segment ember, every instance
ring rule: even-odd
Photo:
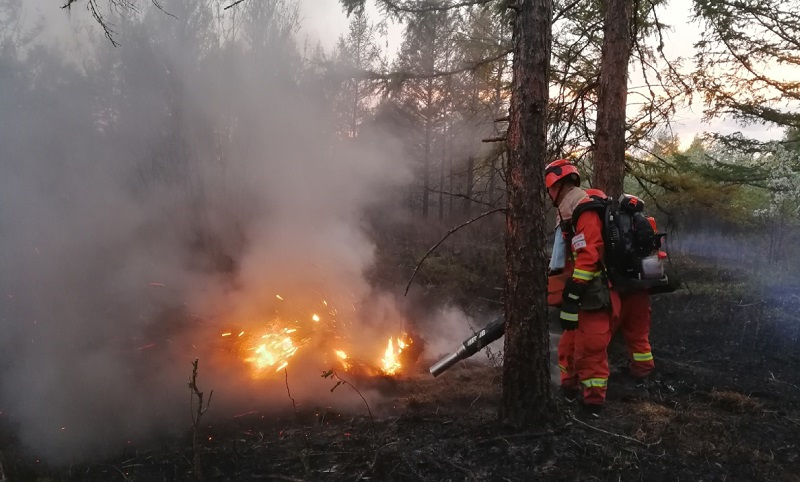
[[[317,309],[322,308],[327,315],[314,313],[309,309],[292,310],[283,297],[276,294],[277,299],[281,301],[280,310],[272,320],[266,321],[256,332],[247,327],[227,330],[220,335],[231,340],[233,350],[240,355],[240,359],[250,366],[253,378],[263,378],[286,368],[293,357],[303,350],[310,352],[312,346],[325,349],[322,353],[334,354],[325,363],[335,363],[337,368],[357,375],[369,377],[382,375],[395,376],[412,366],[415,360],[408,359],[403,352],[413,341],[406,332],[399,336],[390,336],[384,350],[377,345],[372,349],[354,344],[351,333],[342,332],[354,325],[349,320],[339,321],[336,317],[338,311],[323,299]],[[355,358],[351,351],[357,352]]]

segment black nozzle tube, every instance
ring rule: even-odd
[[[459,361],[470,357],[486,346],[504,335],[504,320],[501,318],[492,322],[479,332],[463,342],[461,347],[455,352],[440,360],[429,369],[430,373],[435,377],[439,375],[454,365]]]

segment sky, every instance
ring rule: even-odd
[[[25,6],[28,19],[43,17],[47,36],[66,49],[81,50],[79,38],[88,34],[97,35],[99,27],[92,22],[81,3],[71,14],[54,7],[53,0],[26,0]],[[332,49],[338,37],[347,31],[348,19],[338,0],[300,0],[301,27],[298,37],[299,43],[313,46],[319,43],[328,51]],[[688,146],[694,137],[706,131],[712,131],[727,134],[739,131],[750,137],[765,140],[780,138],[784,133],[777,129],[768,129],[761,125],[742,126],[730,119],[716,119],[709,123],[702,121],[702,102],[698,95],[691,106],[687,106],[677,113],[672,128],[681,139],[683,147]],[[693,45],[699,38],[701,25],[689,21],[692,0],[672,0],[660,14],[660,20],[674,28],[665,35],[665,54],[671,59],[691,56]],[[389,50],[396,50],[399,45],[402,28],[395,23],[389,26]],[[368,15],[377,20],[380,15],[373,0],[367,2]]]
[[[364,230],[363,212],[383,196],[404,185],[411,173],[396,144],[382,140],[381,145],[336,149],[325,113],[311,92],[286,91],[279,56],[229,64],[213,64],[200,75],[181,68],[195,43],[170,44],[156,55],[138,49],[134,34],[104,53],[112,59],[124,59],[127,102],[117,131],[101,136],[86,118],[94,93],[77,81],[75,91],[37,90],[45,99],[30,99],[0,131],[4,143],[0,181],[0,292],[8,297],[0,307],[0,412],[13,413],[24,443],[56,458],[108,445],[97,433],[117,437],[120,429],[145,431],[164,423],[184,424],[174,413],[185,408],[185,381],[189,359],[206,344],[219,339],[219,328],[243,323],[258,324],[261,314],[278,306],[277,293],[305,308],[308,297],[327,306],[320,293],[345,313],[353,313],[361,342],[366,335],[383,348],[387,324],[400,330],[404,319],[392,297],[374,293],[363,272],[373,262],[374,246]],[[25,0],[25,22],[34,23],[41,15],[44,39],[78,62],[88,38],[101,38],[99,27],[86,12],[84,0],[70,13],[58,8],[58,0]],[[158,82],[172,79],[184,88],[186,116],[181,119],[193,168],[182,185],[134,184],[135,179],[169,175],[171,166],[156,151],[165,130],[175,129],[162,104],[174,98]],[[329,50],[348,22],[336,0],[303,0],[301,43],[320,43]],[[216,408],[250,401],[228,385],[251,383],[228,378],[223,365],[216,371],[203,361],[202,382],[217,389]],[[456,346],[470,333],[460,312],[445,311],[435,315],[447,343],[430,350],[435,354]],[[233,129],[225,163],[216,162],[207,132],[225,120],[229,108],[236,112],[230,118],[247,120]],[[169,319],[161,305],[185,299],[184,309],[192,314],[189,338],[175,325],[185,318]],[[684,22],[676,17],[683,30],[670,36],[674,55],[691,46],[692,38]],[[208,267],[237,262],[241,265],[234,283]],[[686,111],[683,128],[686,133],[706,129],[695,112]],[[26,86],[18,86],[11,76],[0,87],[2,94],[25,95]],[[292,393],[317,395],[320,385],[301,386],[295,370]],[[226,257],[212,258],[203,249],[202,239],[214,241]],[[180,26],[170,18],[155,17],[166,25],[164,34]],[[40,82],[58,85],[59,79],[44,75]],[[183,0],[163,0],[177,7]],[[316,375],[306,379],[327,384]],[[280,385],[280,403],[287,403]],[[0,103],[14,97],[0,95]]]
[[[687,148],[695,136],[707,131],[729,134],[739,131],[747,136],[762,140],[780,138],[784,132],[779,129],[768,129],[761,125],[742,126],[731,120],[716,119],[710,122],[703,121],[701,100],[698,95],[693,106],[686,106],[676,114],[672,130],[680,137],[682,147]],[[345,33],[347,28],[347,17],[336,0],[302,0],[300,8],[303,22],[300,34],[312,44],[318,42],[327,48],[331,48],[340,34]],[[700,38],[701,28],[697,23],[690,22],[692,0],[672,0],[660,14],[659,19],[673,28],[665,34],[665,53],[668,58],[673,59],[691,56],[694,43]],[[389,48],[395,48],[400,44],[401,28],[396,25],[389,28]],[[379,18],[379,13],[371,0],[368,4],[368,12],[372,18]]]

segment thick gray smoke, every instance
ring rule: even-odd
[[[277,294],[284,297],[292,315],[330,301],[328,315],[356,325],[366,323],[356,314],[372,296],[363,274],[372,261],[373,245],[363,230],[363,212],[406,180],[406,171],[389,138],[365,135],[365,142],[343,142],[337,136],[326,101],[330,85],[314,74],[295,48],[296,15],[291,5],[275,2],[245,2],[234,25],[229,15],[201,1],[160,2],[177,20],[150,7],[125,19],[113,18],[121,47],[114,49],[98,36],[85,57],[7,38],[0,59],[0,170],[0,330],[0,409],[18,428],[22,442],[38,457],[57,463],[97,454],[171,425],[184,430],[189,421],[187,381],[194,357],[200,357],[200,389],[214,389],[219,411],[279,397],[288,404],[282,376],[279,395],[266,393],[269,387],[230,372],[235,363],[216,364],[231,355],[219,334],[234,327],[249,328],[276,313]],[[369,329],[376,337],[400,328],[390,302],[384,307],[372,307]],[[289,367],[289,377],[298,393],[329,394],[327,380],[308,384]],[[320,366],[308,360],[297,363],[319,380]]]

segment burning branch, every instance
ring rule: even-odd
[[[188,384],[190,391],[190,411],[192,419],[193,433],[192,442],[194,473],[196,480],[201,480],[201,469],[199,447],[199,427],[202,417],[207,411],[210,405],[210,401],[213,395],[213,389],[210,393],[208,398],[204,403],[204,393],[200,391],[197,386],[196,381],[198,370],[198,364],[199,360],[195,359],[192,364],[193,369],[191,378]],[[194,396],[198,399],[197,409],[194,411]]]
[[[347,385],[357,393],[360,397],[364,403],[367,409],[370,418],[373,434],[375,433],[375,428],[374,419],[369,405],[365,398],[359,390],[347,380],[343,379],[337,375],[335,371],[331,369],[323,372],[322,377],[325,378],[330,378],[336,380],[336,384],[329,390],[332,392],[339,386],[343,384]]]
[[[441,240],[437,242],[434,246],[430,248],[416,266],[406,287],[404,295],[407,295],[411,284],[418,270],[430,254],[437,248],[451,235],[458,230],[480,219],[496,212],[504,212],[507,208],[495,208],[482,213],[475,217],[449,230]]]

